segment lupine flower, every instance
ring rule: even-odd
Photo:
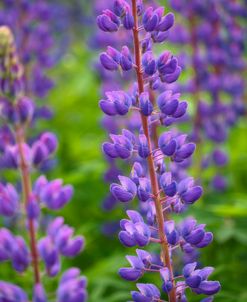
[[[6,301],[21,302],[27,302],[28,300],[26,293],[19,287],[10,283],[2,281],[0,281],[0,287],[1,297],[2,301]]]
[[[36,105],[30,98],[25,96],[24,71],[17,54],[13,36],[8,27],[2,26],[0,30],[0,60],[3,67],[0,78],[1,118],[4,126],[1,130],[5,138],[6,145],[1,145],[1,160],[4,164],[0,168],[11,168],[17,170],[23,182],[19,191],[14,185],[7,183],[0,183],[0,214],[7,217],[16,227],[17,235],[4,228],[0,228],[0,262],[10,261],[14,270],[19,273],[23,273],[32,264],[33,278],[33,302],[46,302],[47,300],[41,277],[40,259],[45,263],[46,276],[51,277],[55,276],[61,271],[61,256],[74,257],[82,250],[84,243],[83,237],[74,235],[74,229],[64,224],[63,219],[57,218],[50,225],[46,235],[41,233],[39,218],[44,215],[40,207],[45,205],[48,209],[57,210],[65,206],[73,196],[73,188],[69,185],[63,185],[63,181],[59,179],[48,181],[45,176],[40,176],[32,186],[31,173],[46,164],[57,148],[57,138],[52,132],[45,132],[33,139],[27,140],[29,127],[39,115],[35,115]],[[27,302],[28,298],[24,292],[16,286],[0,281],[0,300],[8,302]],[[69,294],[69,287],[63,287],[61,302],[65,296],[67,302],[70,295],[73,302],[77,299],[81,301],[86,301],[86,285],[84,279],[79,277],[73,290],[74,294]],[[21,234],[22,230],[26,230],[25,238],[28,237],[29,247]],[[25,229],[19,222],[24,221]],[[41,238],[37,241],[37,232]],[[23,198],[23,206],[21,203]]]
[[[186,231],[186,224],[177,226],[170,216],[172,212],[179,213],[199,199],[202,194],[202,188],[194,183],[193,179],[184,174],[179,174],[179,165],[186,167],[195,150],[195,144],[189,141],[187,135],[171,129],[162,132],[160,136],[157,129],[159,125],[169,127],[186,114],[187,106],[187,101],[180,101],[180,94],[172,91],[169,85],[177,80],[181,71],[179,60],[168,51],[164,51],[161,56],[156,57],[153,47],[154,43],[164,42],[174,22],[174,16],[170,12],[163,17],[164,7],[145,5],[140,1],[125,1],[115,0],[113,4],[113,10],[119,21],[127,31],[132,30],[133,42],[128,42],[127,58],[130,58],[133,66],[132,71],[135,75],[135,80],[128,84],[128,93],[132,99],[132,105],[128,108],[129,118],[126,113],[121,123],[113,123],[114,134],[110,135],[112,142],[105,142],[102,147],[104,153],[111,159],[120,158],[133,167],[129,176],[118,176],[121,184],[113,183],[110,187],[111,194],[119,201],[128,202],[138,196],[140,212],[133,210],[127,210],[128,219],[121,219],[120,224],[119,240],[124,246],[131,247],[135,246],[146,247],[150,242],[158,243],[161,248],[161,255],[158,261],[146,251],[137,250],[137,256],[130,256],[126,257],[132,267],[119,269],[120,276],[127,280],[136,281],[145,274],[150,272],[157,273],[162,280],[162,291],[167,295],[170,302],[181,301],[185,302],[188,277],[184,275],[184,280],[177,282],[174,278],[174,270],[183,271],[181,267],[177,268],[173,262],[174,250],[180,248],[184,255],[192,257],[196,249],[208,245],[212,240],[212,234],[204,230],[204,225],[192,224],[190,229]],[[117,49],[121,47],[119,38],[114,45],[108,46],[106,52],[100,55],[101,66],[114,74],[110,79],[115,80],[116,72],[130,66],[130,59],[125,66],[121,66],[121,54]],[[161,294],[158,288],[152,284],[137,284],[138,290],[131,293],[133,301],[142,302],[160,301]],[[208,290],[212,285],[217,293],[216,287],[219,283],[211,285],[207,279],[207,275],[196,288],[191,288],[196,294],[204,293],[211,296],[215,292]],[[113,101],[109,108],[111,116],[115,115],[115,106]],[[123,24],[123,18],[128,14],[132,14],[132,18],[128,15],[129,20],[127,26]],[[156,104],[156,91],[160,91],[157,102],[158,110]],[[126,128],[119,134],[122,128],[122,124]],[[103,106],[102,111],[108,114]],[[204,286],[208,287],[207,291]]]
[[[126,220],[126,219],[121,220],[120,225],[122,229],[119,234],[119,238],[120,240],[124,245],[129,247],[137,245],[141,247],[147,245],[149,242],[151,234],[149,227],[145,224],[143,219],[141,215],[137,212],[132,210],[128,210],[127,215],[129,216],[130,220]]]
[[[197,263],[190,263],[185,266],[183,270],[183,276],[184,274],[186,284],[195,292],[199,294],[212,295],[217,293],[220,289],[220,285],[218,281],[209,281],[207,280],[208,276],[212,273],[214,269],[211,267],[206,267],[202,269],[195,269],[197,265]]]
[[[87,299],[87,294],[86,290],[87,282],[86,278],[84,276],[80,276],[80,270],[76,268],[72,268],[68,270],[62,275],[62,276],[60,280],[59,285],[57,292],[57,301],[60,302],[71,302],[78,301],[85,302]]]

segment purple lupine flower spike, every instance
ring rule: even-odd
[[[1,145],[2,160],[5,164],[0,168],[12,168],[19,174],[21,187],[17,189],[14,185],[7,183],[0,183],[0,215],[9,218],[10,224],[16,227],[17,236],[5,228],[0,228],[0,262],[7,261],[11,262],[13,269],[18,273],[24,273],[31,265],[33,280],[33,302],[44,302],[48,301],[42,281],[41,273],[48,277],[53,277],[61,272],[61,257],[74,257],[80,253],[84,246],[84,238],[79,235],[75,236],[73,228],[66,225],[61,217],[56,219],[49,226],[46,235],[40,226],[40,219],[47,218],[42,209],[47,208],[54,210],[62,209],[71,199],[73,194],[73,187],[69,185],[63,185],[63,181],[59,179],[48,181],[44,175],[37,178],[33,186],[31,174],[34,170],[38,173],[40,168],[44,166],[57,149],[57,136],[50,132],[45,132],[31,139],[26,139],[33,124],[37,106],[30,98],[25,96],[24,70],[18,58],[13,36],[9,28],[5,26],[0,26],[0,64],[3,68],[0,77],[0,87],[1,105],[3,109],[0,113],[4,126],[1,130],[5,132],[5,144]],[[8,302],[25,302],[29,301],[24,291],[15,285],[0,281],[0,300]],[[71,288],[75,293],[71,295],[70,302],[81,301],[86,301],[86,283],[83,277],[78,277],[75,281],[73,286],[67,288],[65,296],[68,302],[68,292]],[[44,264],[46,272],[42,271],[41,260]],[[24,231],[26,234],[18,234]],[[56,300],[60,299],[59,294]]]
[[[124,85],[123,79],[118,82],[123,83],[123,87],[128,87],[128,94],[133,102],[126,109],[122,121],[115,120],[114,116],[118,114],[116,103],[116,98],[111,97],[106,100],[100,101],[100,109],[113,121],[111,125],[114,133],[110,134],[111,142],[103,143],[102,149],[107,158],[117,166],[114,160],[120,158],[132,167],[131,171],[129,176],[118,176],[120,184],[114,180],[110,187],[110,192],[118,201],[129,202],[137,197],[140,202],[138,206],[139,210],[127,210],[128,219],[121,219],[120,224],[119,240],[126,247],[142,247],[146,249],[151,242],[159,244],[160,250],[157,256],[143,250],[136,250],[136,255],[128,255],[126,258],[131,267],[120,268],[119,273],[122,278],[131,281],[136,281],[148,272],[157,273],[162,283],[161,291],[153,284],[137,283],[138,291],[131,292],[133,301],[140,302],[158,301],[166,294],[168,302],[187,301],[186,294],[187,287],[197,294],[205,294],[211,296],[220,290],[220,284],[216,281],[208,281],[206,269],[196,270],[194,266],[191,271],[183,273],[183,280],[177,282],[174,275],[175,271],[184,271],[173,261],[175,249],[181,249],[184,258],[191,259],[190,263],[194,262],[193,257],[198,249],[208,245],[213,239],[212,233],[205,230],[205,226],[190,219],[178,225],[172,218],[172,213],[178,214],[197,201],[202,196],[202,188],[184,172],[197,146],[186,135],[170,127],[186,115],[188,103],[180,99],[180,93],[173,91],[174,83],[179,77],[182,69],[179,65],[179,59],[166,50],[158,57],[154,45],[165,41],[174,24],[174,15],[168,12],[164,16],[164,8],[135,0],[129,1],[114,0],[113,5],[113,13],[118,17],[119,25],[133,40],[129,39],[127,44],[119,35],[113,46],[107,46],[107,51],[100,55],[100,61],[103,68],[109,71],[111,81],[118,79],[117,74],[120,70],[120,76],[127,70],[131,73],[128,85]],[[124,52],[118,52],[122,45],[128,45],[128,49],[124,46]],[[163,127],[163,131],[159,132],[158,126]],[[128,34],[131,29],[133,35]],[[179,170],[180,165],[184,170]],[[108,87],[113,85],[109,82]],[[107,94],[111,96],[108,89]]]

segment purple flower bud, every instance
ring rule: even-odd
[[[140,292],[134,291],[131,292],[132,298],[134,302],[149,302],[157,300],[157,301],[160,300],[160,293],[158,289],[155,285],[151,284],[143,284],[139,283],[138,285],[137,283],[137,288],[138,288]]]
[[[122,48],[120,60],[120,64],[123,70],[126,71],[130,70],[132,67],[132,60],[129,48],[127,46],[123,46]]]
[[[34,286],[33,297],[33,302],[47,302],[47,299],[46,294],[42,285],[43,284],[37,284]]]
[[[174,157],[174,161],[179,162],[180,162],[186,159],[192,155],[194,153],[196,146],[194,143],[188,143],[183,145],[175,151]]]
[[[108,50],[100,55],[100,59],[101,63],[105,69],[110,70],[110,71],[117,70],[120,63],[121,53],[112,47],[108,46],[107,49]]]
[[[4,228],[1,228],[0,231],[0,262],[8,260],[10,260],[12,256],[12,252],[15,245],[15,239],[11,232],[8,230]]]
[[[40,207],[38,201],[35,197],[34,195],[29,198],[29,201],[26,208],[28,217],[30,219],[37,219],[39,217],[40,213]]]
[[[29,251],[25,242],[23,238],[19,236],[18,235],[15,239],[15,244],[13,248],[11,257],[12,259],[12,264],[14,269],[19,272],[24,272],[27,268],[30,262],[30,258]]]
[[[185,204],[189,204],[193,203],[201,197],[203,191],[201,187],[199,186],[194,186],[194,180],[192,177],[188,177],[181,181],[178,185],[178,193],[180,196],[183,202],[187,203]]]
[[[3,301],[10,302],[8,301],[15,302],[27,302],[28,300],[28,298],[25,292],[19,287],[10,283],[4,282],[5,281],[0,281],[0,285],[1,299]]]
[[[58,144],[56,135],[50,132],[45,132],[47,133],[43,133],[40,139],[46,147],[48,151],[49,154],[52,154],[57,148],[57,146]]]
[[[157,100],[158,105],[162,113],[166,114],[167,115],[173,115],[176,111],[178,107],[179,103],[178,98],[177,100],[178,95],[172,95],[172,91],[168,90],[159,95],[158,99]]]
[[[164,74],[164,76],[162,73],[161,77],[161,81],[164,82],[168,83],[169,84],[174,82],[179,78],[181,71],[182,70],[180,66],[179,65],[173,73]]]
[[[156,30],[160,31],[164,32],[162,31],[166,31],[168,30],[173,26],[175,18],[173,13],[169,13],[163,17],[162,18],[159,24],[156,29]]]
[[[151,234],[149,227],[145,224],[142,217],[138,212],[130,210],[128,210],[127,213],[131,220],[128,220],[124,219],[120,221],[120,225],[123,231],[120,231],[119,235],[119,239],[122,244],[129,247],[137,245],[141,247],[147,245],[149,242]]]
[[[144,134],[140,134],[139,137],[139,141],[138,152],[139,156],[143,158],[147,158],[149,156],[150,152],[147,139],[145,135]]]
[[[13,185],[10,184],[4,185],[0,183],[0,215],[7,216],[12,216],[16,214],[18,212],[19,208],[19,197],[17,192]]]
[[[152,75],[156,72],[157,68],[155,59],[154,59],[152,51],[146,51],[142,57],[142,62],[144,69],[144,70],[146,74],[151,76]]]
[[[87,298],[87,294],[86,290],[87,282],[86,278],[82,276],[79,276],[80,272],[80,270],[78,273],[78,270],[73,268],[74,269],[70,269],[63,274],[61,278],[57,292],[57,301],[60,302],[86,302]]]
[[[182,117],[186,112],[188,104],[186,103],[188,102],[183,101],[181,102],[180,102],[177,109],[173,115],[173,117],[178,118]]]
[[[139,200],[143,202],[145,202],[150,198],[151,190],[151,184],[149,179],[145,177],[141,178],[139,178],[139,186],[137,188],[137,195]]]
[[[46,237],[39,240],[38,247],[40,256],[44,262],[46,267],[47,274],[50,276],[56,276],[58,273],[60,269],[60,264],[59,255],[57,250],[55,246],[50,237]]]
[[[166,172],[162,174],[160,178],[160,183],[161,187],[166,195],[172,197],[176,194],[177,190],[177,183],[174,181],[172,181],[172,176],[170,172]]]
[[[38,165],[45,161],[47,159],[48,155],[48,151],[45,145],[42,141],[36,141],[32,146],[32,164],[34,165]]]
[[[162,7],[158,8],[155,10],[154,11],[152,7],[148,7],[150,8],[147,8],[143,15],[143,19],[142,20],[144,28],[147,32],[151,32],[155,30],[159,23],[163,14],[163,10],[164,11]]]
[[[175,228],[175,222],[172,220],[170,220],[165,222],[165,231],[167,238],[167,240],[169,244],[174,246],[175,245],[178,243],[179,237],[178,231]]]
[[[113,32],[118,31],[120,24],[120,22],[117,16],[111,11],[107,9],[108,10],[104,10],[102,15],[99,15],[97,18],[97,24],[101,30],[102,30],[106,32]]]
[[[132,268],[120,268],[119,273],[120,276],[124,279],[130,281],[135,281],[139,279],[143,275],[144,271],[144,266],[143,262],[138,258],[140,257],[132,256],[126,256],[126,258],[130,264],[131,264]]]
[[[126,13],[123,18],[123,26],[126,28],[124,29],[131,30],[134,26],[134,19],[130,11],[126,11]]]
[[[62,186],[62,180],[60,179],[56,179],[46,184],[40,193],[40,200],[46,204],[48,208],[55,210],[62,208],[63,206],[69,202],[72,197],[73,193],[73,186],[69,185]]]
[[[177,144],[176,140],[171,137],[173,136],[171,132],[164,132],[159,138],[159,139],[158,143],[159,147],[164,155],[168,156],[172,156],[176,150]]]
[[[172,289],[173,287],[173,283],[171,278],[170,273],[167,267],[166,267],[162,269],[160,269],[160,273],[163,280],[164,281],[162,285],[162,289],[165,293],[169,293]]]
[[[129,6],[127,2],[123,0],[115,0],[114,2],[113,9],[115,14],[120,17],[124,15],[126,11],[127,8],[129,8]]]
[[[112,91],[110,92],[106,92],[107,100],[101,100],[99,104],[102,111],[106,114],[110,116],[113,116],[119,114],[119,115],[123,115],[127,114],[132,103],[129,95],[123,91]]]
[[[153,110],[153,106],[150,100],[149,99],[149,94],[146,92],[142,92],[144,93],[141,93],[139,98],[140,100],[140,108],[143,115],[148,116],[152,114]]]
[[[156,31],[152,32],[151,36],[154,43],[161,43],[165,41],[165,39],[166,41],[169,35],[169,32],[167,31],[163,32],[159,31]]]
[[[137,191],[136,184],[129,178],[124,176],[120,176],[117,178],[119,178],[121,185],[115,183],[111,184],[110,189],[111,192],[114,197],[118,200],[122,202],[127,202],[132,200],[135,198]]]
[[[24,123],[31,120],[33,116],[34,112],[34,105],[32,100],[26,97],[22,97],[17,101],[16,108],[17,112],[20,122]]]

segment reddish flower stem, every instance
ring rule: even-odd
[[[16,140],[18,148],[20,158],[20,162],[19,166],[22,182],[22,187],[24,202],[24,206],[26,210],[29,200],[29,198],[32,192],[31,183],[31,179],[30,175],[29,166],[25,158],[25,152],[23,148],[23,144],[25,143],[24,132],[23,134],[24,131],[22,127],[16,127],[15,130]],[[32,264],[34,273],[34,280],[35,284],[36,284],[40,283],[41,279],[40,280],[39,263],[39,258],[37,248],[35,229],[34,221],[32,219],[28,219],[28,228],[30,243],[30,247],[32,260]]]
[[[169,253],[169,248],[166,236],[164,230],[164,220],[161,202],[160,201],[160,192],[157,177],[155,170],[155,165],[151,154],[147,157],[148,167],[151,182],[152,192],[154,196],[154,199],[156,211],[156,218],[157,222],[161,248],[161,257],[165,264],[169,270],[172,281],[174,278],[172,265]],[[141,53],[139,37],[138,30],[138,24],[137,5],[136,0],[132,0],[132,12],[134,19],[133,37],[134,41],[135,65],[136,63],[137,68],[135,69],[137,78],[139,94],[144,93],[144,84],[142,67],[141,60]],[[143,130],[148,142],[149,150],[152,151],[152,146],[150,134],[148,124],[148,118],[141,114],[141,118]],[[169,302],[176,302],[176,298],[175,283],[173,289],[168,293],[169,298]]]

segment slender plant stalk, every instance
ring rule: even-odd
[[[30,175],[29,166],[25,158],[25,152],[23,148],[23,144],[25,143],[24,130],[22,127],[16,127],[15,131],[17,144],[20,157],[20,167],[19,165],[22,182],[22,186],[24,203],[25,209],[27,209],[27,207],[31,193],[32,193],[31,183],[31,179]],[[32,219],[28,219],[28,226],[30,245],[31,255],[34,274],[34,280],[35,284],[37,284],[41,282],[39,267],[39,258],[37,248],[37,244],[35,232],[35,227],[34,222]]]
[[[156,211],[156,217],[158,226],[158,230],[160,241],[162,253],[162,258],[168,268],[170,272],[171,279],[173,280],[174,278],[171,260],[170,261],[169,249],[167,239],[164,230],[164,219],[163,215],[162,206],[160,200],[159,186],[155,170],[155,166],[153,158],[150,153],[147,159],[148,163],[148,168],[151,182],[152,192],[154,196],[154,199]],[[137,5],[136,0],[132,0],[132,13],[134,17],[134,26],[133,31],[134,45],[136,72],[137,77],[139,94],[144,93],[144,85],[142,68],[141,63],[141,53],[139,37],[138,30],[138,24]],[[148,146],[150,151],[152,150],[152,146],[150,134],[148,126],[148,118],[141,114],[141,118],[143,130],[148,142]],[[176,298],[175,285],[169,294],[169,302],[176,302]]]

